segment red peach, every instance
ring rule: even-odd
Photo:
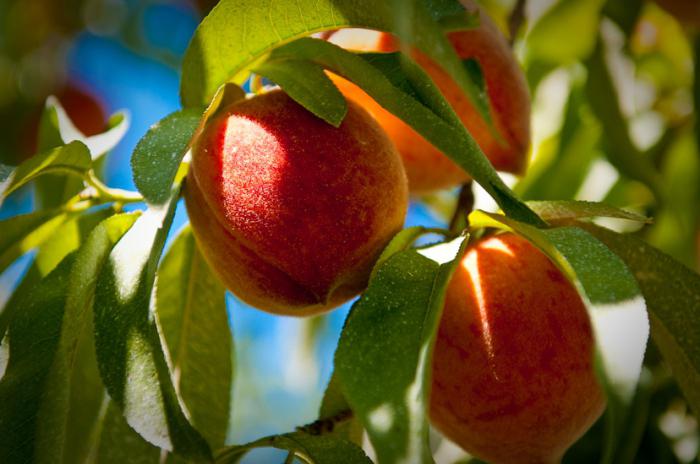
[[[564,453],[600,416],[605,406],[605,397],[594,370],[594,337],[585,306],[573,285],[547,256],[523,238],[511,233],[505,233],[479,241],[468,249],[449,285],[434,352],[430,416],[433,423],[443,434],[475,456],[493,463],[558,463]]]
[[[379,125],[359,106],[350,102],[347,114],[339,128],[335,128],[312,114],[281,91],[273,91],[231,105],[211,120],[193,147],[191,169],[186,182],[185,199],[194,233],[204,256],[225,285],[246,303],[273,313],[293,315],[315,314],[339,305],[363,290],[374,262],[391,237],[401,229],[407,207],[407,181],[398,153]]]

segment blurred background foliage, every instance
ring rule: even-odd
[[[693,0],[485,0],[481,2],[511,40],[528,79],[533,100],[532,125],[533,142],[528,173],[523,178],[505,177],[518,194],[527,200],[572,199],[600,201],[639,212],[654,218],[650,227],[606,219],[603,225],[636,234],[698,272],[700,267],[700,123],[693,111],[700,103],[700,2]],[[134,189],[128,160],[135,145],[150,125],[178,108],[179,61],[196,26],[216,0],[2,0],[0,8],[0,163],[17,164],[35,152],[39,118],[48,95],[56,95],[83,133],[96,134],[107,126],[109,115],[125,108],[131,115],[129,133],[104,161],[102,176],[110,186]],[[298,319],[274,316],[249,308],[228,295],[227,305],[236,342],[236,376],[228,443],[241,443],[266,435],[285,432],[313,419],[331,371],[332,357],[349,304],[320,318]],[[650,345],[634,411],[618,462],[663,463],[698,462],[698,425],[654,346]],[[413,199],[406,225],[446,226],[458,197],[456,190]],[[596,462],[604,427],[600,422],[566,455],[565,462]],[[4,304],[32,260],[29,254],[0,276],[0,306]],[[34,202],[31,188],[9,198],[0,211],[0,219],[31,210]],[[435,435],[436,462],[469,461],[453,446]],[[475,186],[475,207],[491,210],[496,206],[484,192]],[[267,462],[276,452],[264,450],[249,455],[247,462]],[[177,231],[187,218],[180,206],[172,231]]]

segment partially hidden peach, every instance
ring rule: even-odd
[[[504,233],[477,242],[469,248],[449,284],[433,357],[433,377],[430,414],[433,424],[449,438],[475,456],[492,463],[558,463],[564,453],[599,417],[605,406],[605,397],[594,370],[594,337],[585,306],[573,285],[547,256],[523,238],[511,233]]]
[[[485,12],[480,11],[480,24],[477,28],[449,33],[448,38],[460,58],[477,60],[483,74],[495,126],[503,139],[498,141],[490,131],[488,125],[462,90],[448,74],[428,56],[416,50],[412,52],[413,59],[428,73],[496,169],[516,174],[522,174],[526,166],[530,140],[530,97],[524,75],[505,38]],[[384,109],[356,85],[336,75],[330,75],[346,98],[356,101],[376,118],[396,145],[402,157],[408,177],[410,192],[419,193],[450,187],[469,180],[469,176],[457,165],[401,120]],[[329,41],[349,50],[380,52],[392,52],[399,50],[399,43],[392,34],[360,29],[341,29],[330,36]],[[463,2],[469,11],[473,11],[477,8],[472,2]]]
[[[243,301],[260,309],[279,314],[306,315],[318,313],[339,305],[364,289],[372,266],[385,245],[402,226],[408,203],[407,181],[398,153],[382,129],[362,108],[350,102],[347,114],[339,128],[335,128],[312,114],[281,91],[277,90],[232,104],[209,122],[193,147],[191,168],[186,181],[185,200],[195,236],[205,258],[226,286]]]

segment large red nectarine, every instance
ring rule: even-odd
[[[566,451],[599,417],[605,405],[604,395],[594,370],[594,338],[585,306],[573,285],[545,255],[523,238],[510,232],[482,240],[469,248],[449,284],[433,357],[433,379],[431,399],[431,420],[446,436],[475,456],[493,463],[557,463]]]
[[[522,173],[526,165],[530,139],[530,101],[528,88],[523,73],[506,40],[485,12],[480,11],[480,24],[477,28],[449,33],[448,38],[460,58],[477,60],[483,74],[495,124],[503,139],[499,141],[493,136],[487,124],[462,90],[447,73],[429,57],[418,51],[413,51],[413,57],[428,73],[496,169],[517,174]],[[469,179],[468,175],[458,166],[402,121],[381,107],[361,89],[345,79],[332,75],[332,79],[347,98],[357,101],[375,117],[393,140],[402,156],[408,177],[410,192],[424,192],[453,186]],[[390,52],[398,50],[399,45],[395,37],[387,33],[358,29],[342,29],[331,35],[328,40],[346,49],[361,51]],[[463,2],[470,11],[477,7],[470,2]]]
[[[335,128],[312,114],[281,91],[273,91],[231,105],[211,120],[193,147],[192,163],[186,184],[185,199],[194,233],[204,256],[226,286],[245,302],[264,310],[280,314],[301,315],[314,314],[339,305],[364,289],[372,266],[385,245],[402,226],[407,207],[407,181],[398,153],[382,129],[362,108],[350,102],[347,114],[339,128]]]

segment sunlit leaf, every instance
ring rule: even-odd
[[[0,221],[0,229],[2,233],[0,237],[0,272],[2,272],[20,256],[38,246],[46,240],[67,220],[71,217],[71,213],[58,210],[40,211],[16,216]]]
[[[213,274],[196,245],[191,229],[187,227],[181,231],[163,261],[159,270],[156,297],[156,311],[159,325],[168,347],[175,375],[175,385],[189,412],[193,424],[207,440],[213,449],[223,447],[229,420],[232,379],[232,338],[226,311],[225,289]]]
[[[527,37],[528,58],[542,61],[567,64],[573,61],[583,59],[589,55],[594,46],[600,19],[600,12],[605,0],[559,0],[534,24]]]
[[[92,162],[89,151],[83,143],[77,141],[34,156],[25,161],[16,168],[12,172],[4,181],[0,182],[0,205],[2,200],[20,187],[41,175],[61,172],[81,177],[90,169]]]
[[[91,136],[87,136],[80,131],[75,125],[57,98],[52,96],[47,99],[46,104],[46,109],[55,111],[56,124],[62,143],[66,144],[75,141],[79,141],[85,144],[90,152],[93,159],[96,159],[114,148],[122,139],[128,130],[130,123],[130,114],[126,111],[122,111],[114,115],[110,120],[111,127],[104,132]]]
[[[190,423],[183,410],[174,386],[155,322],[152,315],[153,292],[157,266],[174,213],[178,195],[176,190],[165,205],[148,209],[114,248],[107,263],[99,274],[94,301],[95,344],[101,376],[111,398],[121,409],[128,424],[150,443],[191,460],[209,460],[211,452],[206,442]]]
[[[131,163],[135,184],[146,200],[153,204],[162,204],[168,199],[180,164],[200,123],[204,112],[204,108],[190,108],[173,113],[152,126],[143,138],[138,143],[131,159]]]
[[[345,27],[357,27],[394,32],[406,43],[429,53],[456,81],[466,92],[486,121],[491,121],[487,103],[479,98],[478,90],[467,74],[435,19],[456,18],[455,9],[461,7],[456,0],[402,2],[400,21],[396,20],[397,16],[394,2],[390,0],[323,0],[304,3],[305,8],[295,0],[264,0],[222,0],[198,27],[184,57],[181,85],[181,98],[185,107],[206,104],[213,96],[217,88],[227,81],[243,82],[252,67],[276,46],[319,31]]]
[[[335,356],[335,371],[345,398],[365,428],[375,448],[379,462],[433,462],[428,442],[427,407],[430,387],[432,350],[444,300],[446,288],[455,266],[464,250],[465,240],[461,237],[453,241],[418,250],[412,249],[393,254],[379,269],[361,298],[354,306],[346,322]]]

